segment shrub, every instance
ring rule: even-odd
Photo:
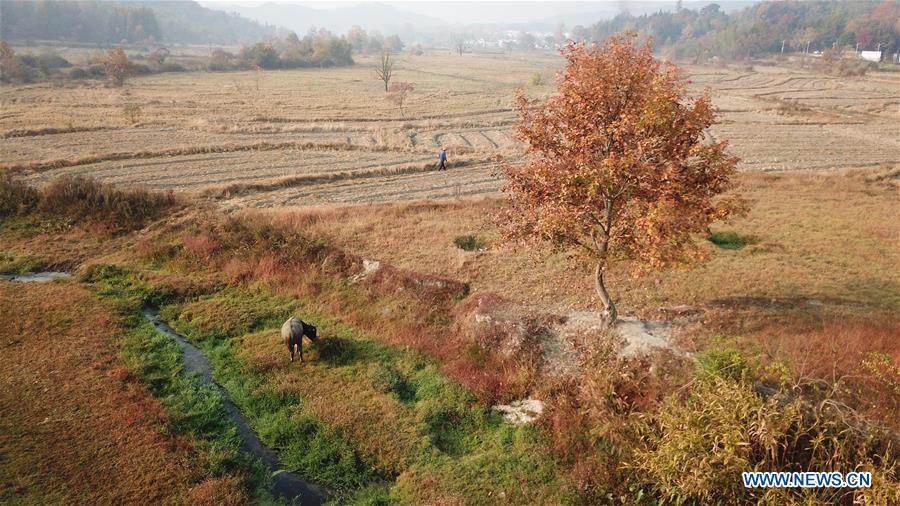
[[[153,71],[148,65],[142,64],[132,64],[133,75],[148,75],[153,73]]]
[[[142,110],[139,104],[133,103],[128,103],[123,106],[122,111],[123,115],[127,121],[131,124],[136,123],[141,116]]]
[[[67,75],[69,79],[85,79],[91,76],[89,72],[83,68],[77,67],[73,67],[75,68],[70,69]]]
[[[86,71],[90,76],[95,77],[103,77],[105,74],[105,66],[98,64],[89,65]]]
[[[654,489],[666,503],[801,503],[805,504],[834,503],[887,504],[885,497],[895,497],[900,489],[896,476],[897,466],[893,456],[897,442],[894,433],[862,418],[836,396],[834,387],[818,391],[806,385],[802,398],[794,398],[797,389],[765,398],[756,393],[753,384],[757,379],[736,350],[727,349],[703,353],[698,357],[701,367],[689,397],[671,395],[658,410],[637,424],[643,441],[634,452],[633,468],[638,479]],[[800,471],[870,471],[873,475],[873,488],[864,490],[834,489],[830,488],[785,490],[744,488],[740,476],[743,471],[795,472]],[[888,371],[891,363],[876,355],[870,355],[871,360],[862,364],[864,368]]]
[[[183,72],[187,70],[183,65],[177,63],[171,62],[167,62],[169,63],[164,63],[160,65],[160,72]]]
[[[260,42],[252,46],[242,48],[239,54],[239,58],[253,66],[257,66],[264,69],[274,69],[280,67],[280,60],[277,50],[271,44]]]
[[[454,239],[454,243],[457,247],[466,251],[482,251],[486,249],[486,244],[484,240],[472,234],[462,235],[458,236]]]
[[[532,86],[537,86],[541,85],[543,81],[542,76],[540,73],[535,73],[530,76],[528,83]]]
[[[37,206],[40,200],[40,193],[34,188],[29,186],[20,180],[15,179],[10,175],[5,173],[0,176],[0,218],[4,218],[21,214],[28,213]]]
[[[690,398],[685,402],[671,400],[664,405],[656,418],[656,428],[649,437],[650,448],[636,450],[636,466],[666,501],[678,503],[695,500],[701,503],[717,502],[736,503],[747,499],[748,490],[743,487],[740,478],[742,471],[774,469],[772,462],[780,452],[780,442],[786,435],[795,414],[792,409],[784,410],[777,409],[776,401],[765,401],[757,396],[748,385],[716,378],[711,381],[701,381],[696,385]]]
[[[90,178],[79,176],[62,176],[53,181],[44,189],[39,208],[43,212],[63,216],[77,220],[86,220],[101,224],[111,229],[133,229],[142,226],[147,220],[157,217],[164,211],[175,206],[178,202],[173,193],[160,193],[139,189],[121,190],[107,184],[100,183]]]
[[[222,71],[231,69],[234,65],[234,62],[236,58],[234,54],[220,49],[212,50],[208,67],[210,71]]]
[[[740,381],[745,378],[749,371],[748,366],[742,355],[735,349],[728,348],[721,350],[708,350],[702,353],[697,356],[701,374],[709,378],[717,378],[735,381]]]
[[[20,60],[16,55],[12,47],[5,41],[0,41],[0,81],[7,82],[16,82],[23,79],[22,66]]]
[[[72,66],[71,63],[52,50],[45,50],[36,56],[35,59],[36,66],[45,71],[63,68],[68,68]]]
[[[864,76],[870,68],[869,63],[864,61],[850,61],[842,60],[837,66],[836,72],[839,76],[843,77]]]

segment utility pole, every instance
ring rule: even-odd
[[[806,50],[805,53],[808,54],[809,52],[810,41],[808,41],[806,46]]]
[[[781,53],[782,55],[784,54],[785,42],[787,41],[783,40],[781,48]]]

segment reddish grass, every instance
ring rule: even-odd
[[[205,234],[194,235],[192,234],[184,234],[181,239],[185,252],[190,256],[197,260],[209,262],[212,258],[219,250],[221,246],[220,242],[215,238]]]
[[[188,440],[166,436],[168,420],[163,408],[120,362],[117,341],[122,329],[108,309],[81,288],[68,284],[26,285],[0,281],[0,342],[4,350],[0,357],[3,373],[0,382],[0,458],[0,496],[15,503],[128,504],[194,503],[190,490],[202,474],[195,449]],[[205,496],[232,497],[241,491],[237,483],[207,484]]]
[[[825,322],[807,328],[793,329],[767,329],[760,335],[755,337],[764,347],[770,356],[789,358],[799,376],[833,381],[843,376],[860,374],[860,363],[871,353],[882,353],[890,356],[895,363],[900,363],[900,321],[894,320],[874,319]]]
[[[94,179],[80,176],[62,176],[54,180],[43,189],[38,209],[42,212],[70,219],[89,221],[108,229],[119,230],[130,230],[138,228],[150,220],[160,217],[164,212],[177,206],[179,201],[172,192],[161,193],[138,189],[120,190],[111,185],[98,182]]]
[[[800,326],[771,328],[754,335],[753,339],[764,349],[769,360],[779,360],[791,365],[793,375],[792,381],[800,385],[807,384],[820,385],[838,389],[835,395],[865,415],[899,427],[900,413],[900,394],[895,390],[900,381],[896,366],[900,365],[900,321],[876,318],[871,320],[852,320],[817,322]],[[864,365],[866,361],[878,355],[887,357],[894,367],[881,367],[874,371]]]

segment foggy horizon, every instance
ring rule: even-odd
[[[266,5],[291,6],[325,12],[343,9],[349,12],[355,7],[364,6],[385,5],[395,9],[447,25],[495,25],[508,26],[541,23],[549,20],[562,21],[568,26],[591,24],[599,20],[612,17],[621,12],[637,14],[662,10],[675,10],[678,4],[676,0],[664,1],[636,1],[616,0],[551,2],[547,1],[494,1],[486,2],[464,1],[456,2],[443,0],[418,2],[408,1],[337,1],[333,2],[313,1],[252,1],[204,0],[197,2],[209,8],[231,12],[237,12],[243,16],[270,22],[253,16],[253,10]],[[711,3],[717,3],[725,9],[744,7],[755,2],[747,1],[724,0],[719,2],[705,1],[693,1],[683,2],[684,8],[698,8]],[[378,23],[373,21],[369,27],[365,19],[346,20],[365,28],[376,28]],[[579,15],[588,16],[582,19]]]

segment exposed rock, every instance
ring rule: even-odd
[[[546,371],[556,377],[570,376],[578,373],[579,361],[578,349],[593,345],[608,328],[608,321],[602,313],[585,311],[570,313],[551,328],[551,338],[545,340],[545,345],[543,349],[543,361]]]
[[[673,324],[662,321],[649,321],[623,317],[610,330],[608,320],[603,312],[579,311],[564,316],[542,313],[536,309],[504,299],[492,294],[478,294],[468,301],[457,318],[458,331],[480,346],[506,357],[522,358],[533,357],[543,374],[555,378],[566,378],[578,375],[584,353],[599,346],[613,347],[623,359],[641,358],[661,349],[670,351],[679,356],[688,355],[672,343]]]
[[[535,421],[542,415],[544,408],[544,403],[539,400],[529,398],[516,401],[506,405],[496,405],[491,408],[503,414],[504,421],[513,425],[520,426]]]
[[[490,294],[478,294],[470,300],[465,309],[460,322],[461,331],[477,344],[486,349],[494,350],[507,357],[515,356],[527,351],[526,342],[531,334],[527,321],[529,317],[527,310],[519,305]]]
[[[362,261],[362,271],[359,272],[351,276],[348,280],[348,284],[354,284],[364,279],[370,275],[378,271],[382,265],[378,260],[364,258]]]
[[[615,324],[615,332],[625,340],[625,345],[619,353],[624,358],[634,358],[648,354],[655,349],[665,349],[680,354],[684,354],[670,340],[673,328],[670,323],[658,321],[646,321],[633,318],[622,318]]]

